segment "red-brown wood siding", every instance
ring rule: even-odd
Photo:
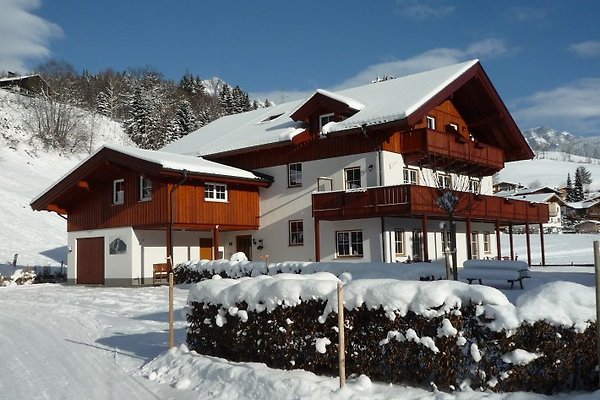
[[[76,279],[78,284],[104,284],[104,237],[98,237],[96,238],[83,238],[77,239],[76,245],[77,257],[77,277]]]
[[[139,201],[139,172],[123,170],[94,185],[94,190],[68,208],[68,231],[74,231],[129,226],[150,228],[155,227],[164,228],[170,223],[170,191],[176,184],[153,180],[153,192],[151,201]],[[204,201],[204,182],[196,179],[189,183],[184,183],[174,193],[174,222],[188,228],[192,228],[196,225],[202,225],[202,229],[210,225],[234,226],[243,229],[255,229],[259,224],[259,210],[258,187],[228,183],[228,203]],[[125,192],[124,204],[112,205],[113,179],[124,178]]]
[[[232,184],[227,184],[228,202],[210,201],[205,201],[204,195],[205,191],[204,185],[183,185],[175,191],[174,220],[175,224],[190,224],[236,226],[247,229],[256,229],[259,224],[259,200],[258,187],[250,188]]]

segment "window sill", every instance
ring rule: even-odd
[[[336,255],[336,258],[364,258],[364,255]]]
[[[228,200],[214,199],[209,199],[205,198],[204,200],[207,202],[225,203],[228,203]]]
[[[299,247],[304,246],[304,243],[301,243],[297,244],[288,244],[289,247]]]
[[[146,199],[141,199],[137,201],[139,202],[148,202],[152,201],[152,198],[148,198]]]

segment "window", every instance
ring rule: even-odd
[[[395,229],[394,232],[394,242],[395,252],[397,255],[401,255],[405,254],[404,239],[404,233],[405,233],[403,229]]]
[[[361,188],[361,176],[360,167],[345,168],[345,188],[350,189]]]
[[[335,121],[334,117],[335,117],[333,113],[330,113],[326,114],[320,115],[319,120],[319,132],[322,132],[323,126],[330,122],[334,122]]]
[[[480,191],[480,181],[476,179],[470,179],[469,182],[469,189],[468,187],[469,192],[474,193],[479,193]]]
[[[303,245],[303,220],[293,220],[289,222],[289,246],[298,246]]]
[[[404,183],[407,184],[418,184],[418,170],[406,168],[403,171],[403,175]]]
[[[430,129],[435,130],[436,128],[436,121],[435,117],[429,116],[426,117],[427,123],[427,128]]]
[[[490,232],[484,232],[483,235],[483,247],[484,253],[491,253],[490,240]]]
[[[479,257],[479,247],[478,236],[478,232],[472,232],[471,235],[471,258],[474,259],[478,259]]]
[[[113,181],[113,197],[112,201],[113,205],[119,205],[124,203],[124,179],[117,179]]]
[[[148,178],[142,175],[141,177],[140,175],[139,188],[139,200],[142,201],[147,201],[152,199],[152,181]]]
[[[362,231],[346,231],[336,232],[336,240],[337,256],[342,257],[346,256],[363,257]]]
[[[421,261],[422,259],[422,234],[421,230],[417,229],[415,229],[412,233],[412,250],[413,260],[416,261]]]
[[[449,189],[451,186],[451,179],[450,175],[446,174],[439,173],[437,174],[438,184],[438,188],[443,189]]]
[[[450,251],[452,251],[451,233],[449,229],[445,229],[441,232],[442,238],[442,253],[444,253],[444,255],[447,248]]]
[[[295,187],[302,186],[302,164],[300,163],[293,163],[288,165],[288,187]]]
[[[209,183],[205,183],[205,201],[214,201],[227,202],[227,184]]]

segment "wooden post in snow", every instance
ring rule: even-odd
[[[339,342],[338,346],[339,364],[339,372],[340,388],[343,388],[346,382],[345,363],[345,349],[344,326],[344,316],[343,293],[343,282],[338,282],[337,286],[338,308],[338,320]]]
[[[597,351],[598,363],[600,366],[600,241],[594,241],[594,259],[595,271],[596,293],[596,316],[597,338],[596,336],[597,344]],[[599,383],[600,381],[600,374],[599,376]]]
[[[174,300],[174,275],[172,271],[168,274],[169,278],[169,348],[173,348],[175,346],[174,333],[174,304],[173,306]]]

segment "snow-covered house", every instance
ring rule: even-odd
[[[130,157],[131,164],[104,167],[101,161],[89,164],[102,150],[34,201],[32,208],[53,210],[69,216],[69,245],[76,254],[79,240],[87,236],[104,237],[104,255],[110,258],[111,244],[121,231],[128,232],[124,241],[135,253],[125,274],[134,282],[143,281],[149,264],[160,262],[172,254],[175,264],[189,259],[226,257],[242,250],[250,259],[325,261],[397,261],[442,259],[447,244],[449,214],[438,205],[441,198],[459,201],[451,216],[457,233],[456,257],[460,263],[469,258],[502,257],[499,232],[502,226],[541,224],[548,222],[548,204],[492,196],[492,175],[503,168],[505,162],[533,158],[532,152],[478,60],[335,92],[318,90],[306,99],[223,117],[170,144],[157,153],[109,149],[114,159]],[[157,164],[151,180],[161,182],[163,196],[146,210],[132,199],[128,207],[114,206],[114,196],[136,196],[142,189],[142,177],[149,173],[139,168],[149,157]],[[209,179],[205,170],[192,182],[185,181],[175,190],[182,173],[197,157],[232,168]],[[167,213],[171,210],[187,210],[170,220],[146,221],[150,213]],[[231,193],[230,181],[242,186],[250,201],[241,201]],[[202,208],[215,201],[229,211],[205,213]],[[163,157],[180,157],[186,168],[165,165]],[[202,237],[215,250],[202,253],[196,247]],[[74,255],[69,260],[70,269],[81,270],[81,261]],[[96,188],[85,177],[88,172],[104,183]],[[237,224],[233,213],[246,215],[244,222]],[[105,283],[113,271],[105,261]],[[112,214],[93,217],[101,207]],[[89,221],[85,226],[76,223],[79,218]],[[76,271],[68,278],[78,282]],[[166,193],[172,193],[173,203],[169,202]]]
[[[547,203],[549,208],[549,215],[548,222],[544,223],[543,226],[544,231],[548,233],[558,233],[562,231],[563,225],[563,215],[565,214],[567,205],[560,196],[560,191],[549,187],[540,187],[538,188],[525,188],[514,191],[505,191],[496,193],[496,195],[511,199],[540,203]]]
[[[22,94],[37,95],[46,95],[55,94],[55,92],[40,74],[24,75],[19,75],[11,74],[9,77],[0,78],[0,88],[18,92]]]

